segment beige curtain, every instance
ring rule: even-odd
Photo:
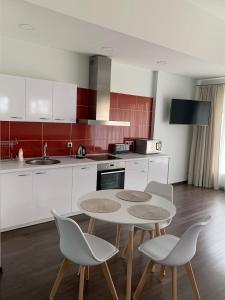
[[[215,85],[201,86],[197,87],[196,94],[196,99],[200,100],[204,100],[211,101],[211,118],[209,126],[194,126],[192,140],[190,158],[189,164],[188,183],[200,187],[204,187],[218,189],[219,169],[220,142],[221,134],[222,118],[224,101],[225,89],[225,84]]]

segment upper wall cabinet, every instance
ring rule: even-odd
[[[25,80],[23,77],[19,77],[0,74],[0,120],[25,120]]]
[[[53,96],[52,93],[53,87],[53,83],[52,81],[36,79],[27,78],[26,81],[26,119],[32,121],[51,121],[52,119]]]
[[[73,84],[66,83],[60,82],[54,82],[53,85],[53,121],[60,122],[64,122],[75,123],[76,121],[76,114],[77,92],[77,86]]]

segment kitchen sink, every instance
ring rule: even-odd
[[[49,165],[56,164],[60,163],[60,160],[53,159],[47,158],[41,158],[39,159],[35,159],[27,160],[26,163],[32,165]]]

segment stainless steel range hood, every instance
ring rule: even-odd
[[[88,119],[78,119],[79,124],[80,123],[92,125],[99,125],[122,126],[130,126],[130,122],[124,121],[109,121],[110,113],[110,92],[111,70],[111,59],[104,56],[97,55],[90,57],[89,74],[89,87],[91,91],[91,94],[89,106]]]

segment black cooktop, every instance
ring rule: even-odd
[[[102,154],[100,155],[91,155],[86,157],[89,159],[91,159],[97,161],[112,160],[119,159],[121,159],[117,157],[109,154]]]

